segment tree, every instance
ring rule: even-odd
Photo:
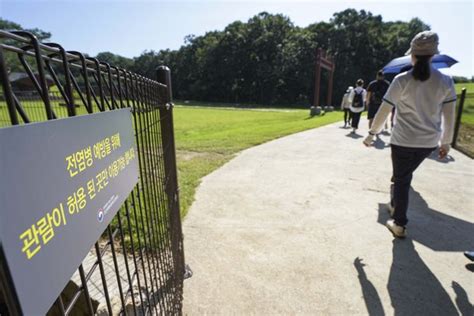
[[[336,64],[334,95],[336,101],[349,85],[353,85],[358,78],[362,78],[367,82],[374,78],[377,71],[393,58],[403,55],[409,46],[410,41],[416,33],[430,28],[416,17],[408,22],[384,22],[380,15],[376,15],[364,10],[348,9],[335,13],[329,22],[318,22],[304,28],[296,27],[286,16],[279,14],[259,13],[245,22],[237,21],[230,24],[222,31],[209,32],[201,36],[190,35],[186,37],[184,45],[176,51],[147,51],[135,59],[133,68],[136,72],[153,77],[157,66],[165,63],[172,69],[175,98],[209,101],[232,102],[246,102],[268,104],[301,104],[307,105],[311,103],[314,87],[315,56],[317,48],[325,49],[334,57]],[[322,80],[322,91],[326,88],[327,80]]]
[[[41,41],[46,41],[50,39],[51,35],[51,33],[42,30],[37,28],[29,29],[24,29],[20,24],[0,18],[0,30],[22,30],[27,31],[32,33]]]
[[[458,76],[454,76],[452,77],[454,82],[457,83],[467,83],[471,82],[471,79],[467,78],[468,77]]]
[[[128,58],[108,52],[101,52],[96,55],[96,58],[100,61],[106,62],[113,66],[121,67],[122,68],[127,69],[131,69],[131,68],[133,64],[133,59]]]
[[[21,30],[28,31],[32,33],[41,41],[46,41],[50,39],[51,33],[42,30],[37,28],[31,29],[24,29],[17,23],[0,18],[0,30]],[[17,56],[14,53],[8,52],[5,55],[6,64],[10,72],[16,72],[23,71],[23,68]],[[18,46],[23,46],[23,44],[17,44],[19,42],[6,40],[5,43],[9,45]]]

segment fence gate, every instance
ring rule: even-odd
[[[173,124],[173,113],[170,70],[164,66],[157,69],[157,77],[153,80],[84,55],[75,51],[65,51],[60,45],[53,43],[41,43],[30,33],[22,31],[0,32],[0,128],[10,126],[127,108],[132,112],[134,133],[139,162],[139,181],[99,239],[92,245],[91,249],[72,277],[49,310],[48,315],[119,315],[181,314],[184,267],[184,256],[179,205]],[[3,251],[0,246],[0,315],[19,315],[23,314],[8,273]],[[31,284],[40,290],[48,284]],[[51,265],[57,264],[52,257]]]

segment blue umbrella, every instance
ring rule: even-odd
[[[385,74],[396,73],[400,73],[402,69],[405,71],[411,69],[411,55],[396,58],[391,61],[382,69]],[[434,56],[432,60],[432,65],[437,69],[444,68],[448,68],[457,63],[458,61],[447,55],[439,54]]]

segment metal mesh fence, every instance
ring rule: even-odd
[[[73,116],[125,108],[131,109],[138,153],[140,178],[138,183],[100,239],[94,244],[86,257],[49,311],[47,315],[91,315],[103,313],[116,315],[181,314],[184,267],[184,256],[180,217],[173,126],[173,109],[171,101],[171,79],[169,69],[161,66],[157,73],[156,81],[87,57],[78,52],[64,50],[59,44],[41,44],[30,33],[0,31],[0,77],[1,81],[0,102],[0,128]],[[0,278],[0,313],[21,314],[21,308],[16,304],[12,286],[7,280]],[[12,73],[19,73],[16,81],[12,80]]]
[[[39,122],[47,120],[43,102],[40,95],[35,91],[15,91],[14,94],[22,106],[26,114],[30,120],[30,122]],[[58,118],[64,118],[68,116],[66,104],[59,92],[49,92],[49,96],[52,108]],[[11,125],[11,121],[9,115],[5,98],[2,94],[0,97],[0,127],[5,127]]]

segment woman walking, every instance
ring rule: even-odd
[[[431,62],[433,55],[438,53],[438,35],[430,31],[425,31],[416,35],[411,42],[411,46],[407,53],[411,54],[413,69],[397,75],[383,98],[383,102],[375,117],[372,127],[364,141],[365,146],[370,146],[375,135],[379,133],[392,108],[396,107],[397,117],[391,138],[391,153],[393,172],[392,181],[391,200],[388,207],[392,219],[387,221],[387,228],[397,237],[402,238],[406,236],[407,214],[409,199],[409,191],[413,173],[426,157],[440,145],[439,158],[445,158],[450,149],[453,135],[456,97],[453,80],[432,67]]]
[[[349,97],[351,93],[354,88],[351,86],[349,86],[344,95],[341,104],[341,110],[345,111],[344,112],[344,128],[345,128],[351,124],[351,116],[350,107],[351,103],[349,101]]]
[[[365,108],[367,97],[367,91],[363,88],[364,82],[362,79],[358,79],[356,83],[356,89],[352,90],[349,96],[350,108],[351,113],[352,117],[352,123],[351,125],[353,129],[352,132],[354,134],[358,128],[361,115]]]

